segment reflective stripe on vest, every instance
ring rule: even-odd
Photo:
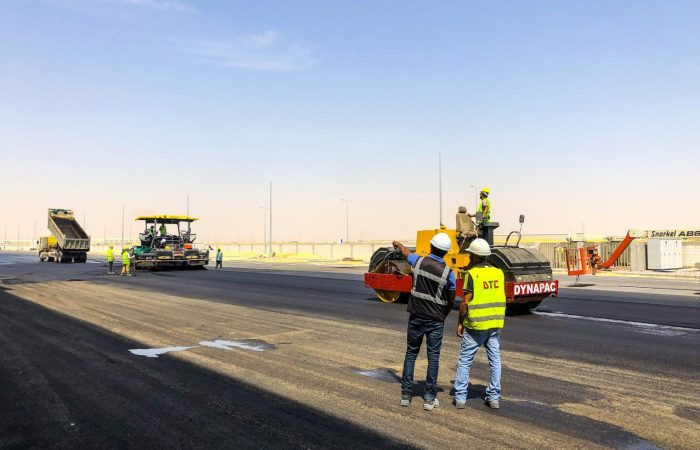
[[[469,270],[468,272],[472,280],[474,289],[473,298],[468,304],[468,313],[463,324],[466,328],[474,330],[485,330],[504,327],[504,322],[506,306],[504,275],[503,271],[494,267],[486,266],[488,267],[476,267]]]
[[[431,301],[439,305],[446,305],[447,301],[443,298],[442,294],[448,280],[450,271],[450,267],[446,264],[442,274],[440,277],[419,268],[425,257],[420,257],[416,263],[415,267],[413,269],[413,286],[410,294],[416,298],[424,300]],[[438,283],[438,288],[434,297],[428,294],[422,293],[416,290],[417,281],[419,276],[429,279]]]
[[[107,261],[109,262],[113,262],[114,260],[114,253],[113,249],[108,249],[106,253]]]
[[[124,264],[130,264],[130,256],[128,252],[124,252],[122,256],[123,265]]]

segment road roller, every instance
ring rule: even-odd
[[[437,229],[421,230],[417,232],[416,247],[409,249],[422,256],[428,256],[430,252],[430,241],[435,234],[443,232],[449,235],[452,241],[452,249],[445,255],[444,260],[453,270],[457,279],[456,295],[458,299],[463,297],[463,287],[470,256],[466,251],[469,243],[477,236],[485,238],[491,247],[492,253],[487,259],[490,264],[503,270],[506,283],[505,287],[508,309],[513,312],[526,312],[538,306],[546,297],[558,295],[558,281],[553,279],[550,262],[538,251],[520,247],[521,231],[514,231],[509,234],[504,245],[493,245],[493,232],[500,225],[496,222],[480,222],[477,227],[462,206],[457,214],[457,228],[449,229],[443,226]],[[391,247],[382,247],[375,251],[370,261],[368,272],[364,276],[365,286],[375,291],[378,298],[383,302],[391,303],[407,301],[413,284],[412,268],[400,252]],[[520,216],[521,228],[525,216]]]

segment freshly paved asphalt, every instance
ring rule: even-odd
[[[278,311],[396,330],[404,329],[407,316],[404,305],[380,303],[354,273],[322,273],[310,270],[273,270],[245,268],[216,271],[138,272],[134,278],[109,277],[98,260],[82,264],[37,263],[33,256],[0,254],[0,344],[5,349],[0,360],[0,414],[0,448],[89,447],[116,448],[145,447],[398,447],[407,445],[366,428],[322,413],[310,407],[193,365],[165,357],[135,369],[127,356],[116,356],[123,348],[138,347],[137,343],[19,298],[8,291],[12,284],[78,280],[144,292],[172,294],[198,301],[229,303],[257,309],[273,318]],[[604,365],[654,376],[669,376],[700,382],[700,287],[695,283],[627,279],[617,282],[604,281],[593,286],[572,287],[570,281],[562,282],[561,296],[546,300],[534,313],[509,317],[502,339],[503,353],[516,352],[586,364]],[[590,433],[591,443],[621,448],[653,448],[655,443],[637,439],[629,432],[592,422],[574,430]],[[505,412],[532,421],[550,421],[552,429],[573,434],[566,418],[546,413],[530,405],[533,414]],[[700,406],[679,411],[697,425],[700,421]],[[537,386],[525,394],[547,396],[547,386]],[[59,426],[45,415],[65,414],[66,422]],[[100,353],[86,358],[85,347],[102,349]],[[447,319],[451,331],[457,311]],[[109,401],[108,413],[97,405]],[[143,398],[147,391],[158,392],[151,398]],[[72,377],[83,390],[66,381]],[[80,429],[73,429],[72,421],[82,423]],[[700,445],[691,441],[688,448]]]

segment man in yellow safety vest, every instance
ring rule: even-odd
[[[504,271],[487,264],[486,259],[491,253],[490,245],[483,239],[478,238],[471,243],[467,250],[470,254],[470,261],[464,283],[464,297],[461,303],[457,330],[457,334],[462,340],[454,385],[455,405],[458,409],[466,408],[466,402],[470,368],[479,347],[485,345],[490,369],[490,383],[486,391],[485,404],[491,408],[499,409],[501,368],[500,353],[500,335],[504,324],[506,305]]]
[[[491,203],[488,197],[490,193],[490,189],[487,187],[483,187],[480,192],[479,201],[477,207],[477,212],[482,213],[482,222],[490,222],[491,216]]]
[[[130,270],[131,256],[128,248],[124,248],[122,251],[122,267],[121,276],[132,276],[130,272]]]
[[[106,252],[106,258],[108,263],[109,269],[109,275],[114,274],[113,270],[114,258],[114,252],[113,247],[114,246],[110,245]]]

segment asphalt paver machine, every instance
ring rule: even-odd
[[[175,268],[204,267],[209,263],[209,249],[198,249],[193,246],[197,236],[191,230],[191,223],[199,219],[193,217],[172,215],[137,216],[136,221],[144,221],[144,232],[139,233],[140,245],[133,248],[134,264],[137,269]]]

